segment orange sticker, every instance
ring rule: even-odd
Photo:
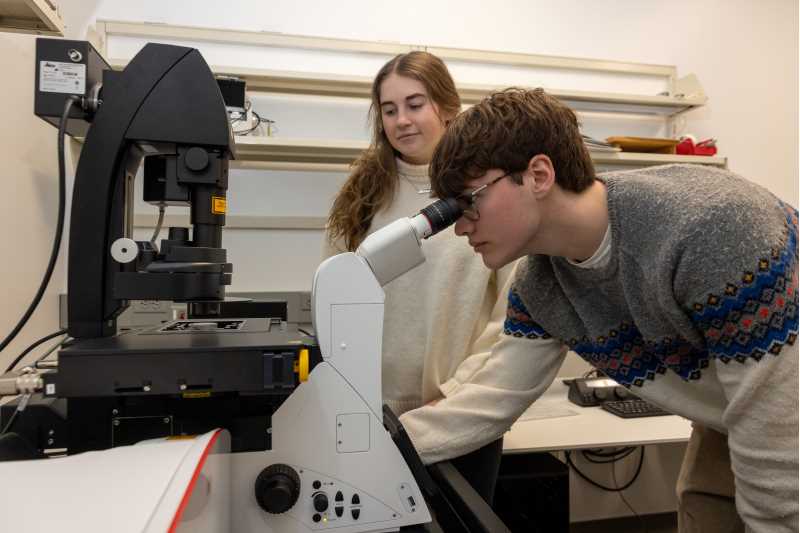
[[[212,214],[224,215],[226,212],[227,202],[225,197],[212,196]]]

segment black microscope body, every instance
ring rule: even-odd
[[[231,283],[232,267],[221,244],[226,215],[229,160],[235,157],[235,147],[226,107],[216,79],[197,49],[149,43],[120,71],[112,70],[88,42],[38,38],[35,114],[57,126],[67,98],[76,98],[64,130],[73,137],[85,135],[75,177],[71,210],[68,261],[68,333],[71,339],[58,353],[58,371],[43,374],[45,395],[35,399],[14,430],[27,435],[35,449],[65,448],[69,454],[138,442],[145,438],[198,434],[221,426],[231,431],[233,451],[270,449],[270,416],[300,382],[299,366],[301,357],[308,369],[321,359],[315,339],[301,333],[275,317],[225,317],[225,287]],[[142,163],[144,200],[156,206],[190,206],[191,229],[173,227],[157,249],[150,241],[133,241],[133,181]],[[118,335],[116,319],[132,300],[167,300],[187,303],[190,319]],[[80,84],[72,79],[86,73]]]

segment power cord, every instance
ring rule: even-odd
[[[56,231],[50,257],[47,268],[39,288],[33,300],[24,314],[15,327],[0,344],[0,353],[10,344],[27,322],[39,303],[51,278],[57,260],[63,232],[65,203],[65,172],[64,139],[68,117],[73,105],[80,100],[78,96],[70,95],[66,99],[58,130],[59,181],[59,199]]]

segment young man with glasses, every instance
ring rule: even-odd
[[[457,197],[465,212],[454,228],[493,269],[525,256],[510,292],[505,334],[530,339],[531,364],[541,368],[541,382],[549,385],[567,347],[638,396],[695,422],[678,484],[680,531],[723,531],[786,532],[798,530],[798,420],[797,211],[758,186],[724,170],[690,165],[673,165],[596,175],[573,112],[542,90],[509,89],[493,95],[456,117],[439,143],[430,166],[432,188],[437,197]]]

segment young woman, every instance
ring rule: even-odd
[[[534,366],[525,362],[524,339],[502,334],[512,264],[499,271],[488,270],[464,239],[458,239],[450,230],[422,242],[427,262],[386,285],[382,379],[384,400],[399,417],[425,464],[450,459],[487,502],[492,501],[502,446],[502,435],[538,394],[528,384],[542,381],[518,370]],[[368,234],[431,203],[428,164],[448,122],[460,111],[460,99],[448,70],[440,58],[425,52],[413,52],[395,57],[379,71],[373,83],[371,108],[372,144],[354,164],[353,171],[336,198],[329,217],[324,257],[347,251],[354,251]]]

